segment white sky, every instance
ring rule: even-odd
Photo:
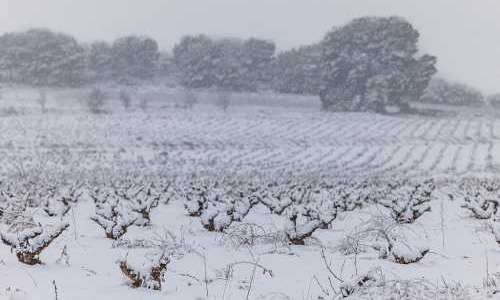
[[[340,25],[355,17],[366,15],[400,15],[410,20],[421,31],[421,44],[425,51],[438,56],[440,71],[449,78],[466,82],[488,93],[500,92],[500,0],[0,0],[0,32],[37,27],[46,27],[71,34],[84,41],[99,39],[111,40],[118,36],[133,33],[150,35],[158,41],[163,49],[170,49],[184,34],[203,33],[221,36],[261,37],[275,40],[280,50],[317,41],[334,25]]]

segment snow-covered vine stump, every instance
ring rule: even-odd
[[[413,223],[424,214],[431,211],[430,203],[432,198],[432,194],[435,188],[434,182],[431,180],[421,182],[413,183],[408,182],[398,183],[391,187],[391,192],[387,197],[378,203],[389,209],[393,219],[399,223]]]
[[[130,186],[127,190],[120,194],[122,199],[126,200],[130,203],[131,209],[137,216],[135,223],[138,226],[150,226],[151,222],[151,211],[158,206],[160,199],[160,194],[156,192],[151,184],[150,185],[138,186]]]
[[[212,191],[216,188],[212,182],[195,181],[188,184],[189,186],[185,188],[180,192],[183,196],[184,200],[184,206],[189,216],[194,217],[199,217],[202,213],[206,206],[209,201],[213,200],[214,197]]]
[[[207,209],[204,210],[201,216],[201,222],[204,228],[209,231],[221,232],[232,224],[233,220],[233,213],[232,209],[220,204],[219,205],[210,203]]]
[[[96,215],[91,217],[91,220],[98,224],[98,225],[104,229],[106,237],[110,239],[116,240],[123,236],[127,231],[128,228],[134,224],[136,220],[125,207],[114,201],[100,203],[96,208]]]
[[[463,182],[460,186],[463,196],[463,203],[462,207],[470,211],[471,214],[474,218],[483,220],[490,219],[495,216],[498,210],[500,193],[498,185],[496,181],[480,180],[468,180]]]
[[[389,259],[399,264],[410,264],[418,262],[424,258],[430,251],[429,247],[421,242],[422,237],[411,230],[404,230],[404,228],[395,228],[391,232],[382,233],[379,237],[383,240],[376,247],[379,251],[380,258]]]
[[[160,255],[153,258],[148,258],[144,261],[138,261],[127,259],[120,262],[120,269],[125,276],[130,280],[131,284],[134,288],[139,288],[139,287],[156,290],[161,290],[163,277],[169,263],[170,263],[170,259],[165,255]]]
[[[287,224],[285,229],[285,233],[291,245],[305,245],[305,240],[311,237],[314,232],[319,229],[325,229],[336,219],[337,215],[336,209],[331,208],[320,205],[293,205],[286,211],[287,217]]]
[[[399,242],[394,242],[392,246],[391,252],[394,262],[401,264],[410,264],[418,262],[423,259],[425,255],[429,253],[429,248],[424,246],[414,246]]]
[[[47,198],[44,202],[43,207],[44,212],[50,217],[63,216],[65,216],[69,211],[71,207],[70,206],[68,202],[64,199]]]
[[[29,265],[35,265],[41,263],[39,256],[41,252],[45,249],[69,227],[69,223],[62,223],[52,226],[43,226],[39,224],[33,227],[26,228],[19,232],[9,232],[0,234],[3,243],[11,247],[14,251],[19,261]]]
[[[380,282],[384,281],[384,277],[382,271],[379,269],[373,269],[366,273],[351,279],[345,282],[340,285],[340,294],[342,298],[346,298],[351,296],[355,294],[360,290],[364,289],[369,286],[375,285]]]

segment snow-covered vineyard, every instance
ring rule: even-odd
[[[434,118],[419,116],[388,116],[360,113],[314,113],[294,102],[275,107],[263,105],[234,105],[226,112],[214,109],[213,105],[201,104],[193,110],[178,109],[174,103],[152,102],[147,109],[117,110],[102,114],[89,114],[74,101],[66,107],[53,104],[43,115],[28,96],[14,112],[5,110],[1,119],[0,161],[2,180],[0,186],[0,299],[7,299],[344,299],[476,299],[495,298],[500,282],[500,224],[497,219],[500,190],[500,180],[496,178],[500,165],[500,120],[482,116]]]
[[[37,107],[25,109],[28,113],[10,114],[1,118],[2,138],[0,142],[2,173],[8,175],[22,169],[41,168],[45,171],[66,172],[100,169],[116,172],[117,168],[126,171],[143,166],[141,172],[160,173],[165,171],[174,176],[194,173],[215,173],[222,169],[227,173],[246,175],[257,170],[261,173],[292,171],[297,174],[320,176],[336,176],[340,173],[349,176],[383,175],[420,176],[449,176],[473,174],[493,174],[500,169],[500,119],[474,116],[452,118],[396,117],[359,113],[337,114],[310,112],[293,105],[291,109],[260,107],[233,107],[230,113],[224,113],[208,105],[199,107],[194,111],[177,109],[168,104],[163,107],[153,101],[149,110],[97,115],[90,115],[76,105],[61,113],[48,116],[40,113]],[[26,158],[40,157],[37,162]]]
[[[438,0],[373,0],[289,1],[275,0],[90,1],[80,0],[0,0],[0,300],[387,300],[469,300],[500,299],[500,68],[500,24],[500,1]]]

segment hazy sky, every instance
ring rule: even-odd
[[[84,41],[99,39],[110,40],[118,36],[133,33],[149,35],[157,39],[163,49],[170,49],[183,34],[204,33],[222,36],[261,37],[275,40],[280,50],[317,41],[334,25],[340,25],[355,17],[366,15],[401,15],[411,21],[421,32],[421,46],[428,52],[438,56],[440,71],[451,79],[463,81],[480,88],[489,93],[500,92],[500,0],[0,0],[0,32],[37,27],[46,27],[72,34]]]

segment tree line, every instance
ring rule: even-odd
[[[152,78],[159,70],[159,65],[160,54],[157,42],[152,38],[137,36],[129,36],[117,39],[113,43],[101,42],[95,42],[89,45],[82,44],[72,37],[66,34],[58,33],[45,29],[33,29],[22,32],[6,33],[0,37],[0,79],[5,82],[38,86],[79,86],[97,81],[110,80],[120,81],[133,78],[142,79]]]
[[[205,35],[184,36],[170,52],[160,50],[157,42],[152,38],[144,36],[128,36],[117,39],[111,43],[102,41],[84,44],[69,35],[55,32],[45,29],[34,29],[22,32],[7,33],[0,36],[0,81],[5,82],[38,86],[80,86],[110,81],[122,84],[136,84],[157,78],[170,77],[187,89],[214,89],[224,93],[267,90],[285,93],[319,96],[325,109],[349,111],[364,111],[369,110],[384,112],[388,106],[395,106],[406,111],[412,101],[442,102],[449,101],[466,102],[478,95],[474,90],[460,85],[432,79],[436,72],[437,57],[421,53],[418,47],[419,33],[408,21],[399,17],[363,17],[351,21],[344,26],[333,28],[320,42],[277,53],[274,41],[252,38],[247,39],[231,38],[215,38]]]

